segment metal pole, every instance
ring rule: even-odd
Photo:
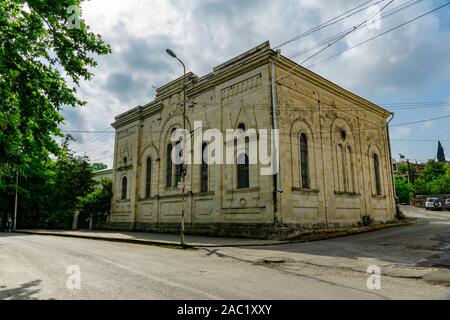
[[[180,239],[180,243],[183,248],[184,244],[185,222],[185,206],[186,198],[185,200],[186,178],[187,171],[186,166],[186,107],[186,67],[184,63],[180,60],[172,50],[166,49],[167,54],[176,59],[182,64],[183,68],[183,142],[184,146],[183,151],[183,158],[181,166],[181,189],[182,203],[181,222]]]
[[[13,230],[14,231],[16,231],[17,217],[18,199],[18,189],[19,177],[19,173],[17,169],[16,176],[16,182],[15,199],[14,215]]]
[[[186,160],[186,68],[184,63],[179,59],[178,59],[183,66],[184,73],[183,74],[183,131],[183,138],[184,148],[182,164],[182,203],[181,223],[180,242],[182,247],[184,246],[185,228],[185,210],[186,196],[185,192],[186,184],[186,176],[187,172],[186,163],[185,158]]]

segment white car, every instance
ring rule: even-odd
[[[434,197],[432,198],[427,198],[425,205],[427,211],[430,210],[442,210],[442,204],[439,200],[439,198]]]

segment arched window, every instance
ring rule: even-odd
[[[242,189],[249,188],[250,185],[249,180],[249,160],[248,156],[244,153],[240,153],[238,160],[237,169],[237,179],[238,189]]]
[[[151,194],[151,184],[152,166],[152,159],[149,157],[146,162],[146,187],[145,196],[146,198],[150,198]]]
[[[246,127],[244,123],[240,123],[237,128],[245,132],[246,131]]]
[[[127,188],[128,184],[127,182],[127,178],[125,175],[122,179],[122,185],[121,194],[121,198],[122,200],[126,200],[127,198]]]
[[[310,187],[309,167],[308,158],[308,147],[307,138],[306,136],[303,132],[300,136],[300,165],[301,183],[301,187],[304,189],[309,189]]]
[[[182,174],[183,164],[180,163],[175,165],[175,187],[177,187],[179,182],[181,182],[182,178]],[[182,154],[180,150],[181,146],[181,142],[178,142],[175,148],[177,152],[179,152],[181,153],[177,155],[179,156],[182,157]],[[181,159],[183,158],[179,158]]]
[[[172,148],[173,148],[171,144],[170,143],[167,147],[166,164],[166,186],[167,188],[171,188],[173,184],[172,177],[172,168],[173,164],[172,159]]]
[[[202,148],[202,152],[203,158],[202,156],[201,175],[201,192],[208,192],[208,162],[207,164],[208,158],[208,146],[207,144],[203,144]]]
[[[376,195],[382,195],[381,184],[380,167],[379,158],[377,154],[374,154],[373,157],[374,172],[375,178]]]
[[[339,143],[337,146],[337,170],[336,175],[337,173],[338,181],[337,190],[341,192],[345,192],[346,191],[345,166],[344,161],[345,163],[345,152],[343,146]]]
[[[356,188],[354,178],[354,169],[353,171],[354,166],[351,146],[347,146],[346,151],[347,151],[346,156],[346,160],[345,158],[347,168],[346,172],[347,176],[347,182],[348,186],[347,191],[352,193],[356,192]]]

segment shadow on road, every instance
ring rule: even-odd
[[[35,300],[38,298],[33,298],[33,296],[41,291],[41,289],[37,288],[41,282],[41,280],[35,280],[30,282],[21,284],[19,287],[9,289],[4,286],[0,286],[0,300]]]
[[[409,218],[417,219],[417,225],[394,228],[338,238],[314,242],[296,243],[259,247],[244,247],[241,251],[248,249],[281,255],[289,256],[299,254],[332,258],[345,258],[357,260],[361,258],[376,259],[395,264],[404,264],[424,266],[432,266],[450,268],[450,233],[448,232],[450,224],[450,214],[440,213],[429,213],[422,209],[405,206],[401,208]],[[209,256],[217,253],[209,252]]]
[[[16,237],[31,236],[27,234],[26,234],[14,233],[15,232],[8,233],[10,232],[3,232],[1,229],[0,231],[0,238]]]

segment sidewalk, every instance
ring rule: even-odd
[[[276,240],[243,239],[235,238],[213,237],[190,235],[185,235],[185,247],[233,247],[278,245],[299,242],[305,242],[329,239],[362,233],[415,224],[415,221],[409,220],[405,220],[397,223],[354,228],[339,231],[337,230],[333,231],[321,232],[303,236],[297,239],[282,241]],[[74,231],[52,230],[24,229],[16,230],[17,233],[41,235],[67,237],[118,242],[122,242],[147,245],[172,246],[180,246],[180,236],[176,234],[165,234],[138,232],[100,231]]]
[[[41,235],[91,239],[92,240],[98,240],[131,243],[149,245],[172,246],[180,246],[180,236],[175,234],[164,234],[137,232],[94,231],[74,231],[52,230],[22,229],[16,231],[17,233]],[[291,241],[264,240],[252,239],[225,238],[201,236],[189,235],[185,235],[185,245],[188,247],[229,247],[252,246],[260,246],[275,245],[288,243]]]

